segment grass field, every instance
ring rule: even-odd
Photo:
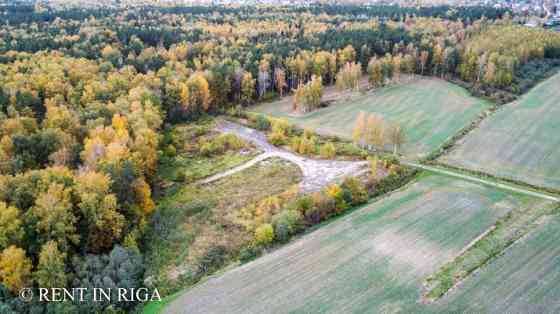
[[[409,157],[423,157],[440,146],[449,138],[471,122],[481,112],[490,105],[482,100],[470,96],[467,91],[460,87],[439,79],[418,78],[410,83],[391,86],[378,90],[344,97],[335,101],[329,106],[303,116],[294,116],[291,111],[291,103],[285,99],[260,105],[254,108],[255,111],[286,118],[300,127],[315,129],[319,133],[351,139],[356,118],[360,112],[370,113],[375,112],[381,114],[387,121],[400,123],[406,130],[407,142],[403,148],[403,152]]]
[[[447,312],[466,311],[472,313],[558,313],[560,309],[560,287],[558,283],[560,279],[560,247],[557,242],[560,237],[560,216],[555,215],[544,221],[538,229],[509,249],[506,253],[476,275],[469,278],[436,305],[443,311]]]
[[[163,313],[306,313],[315,312],[343,313],[358,312],[427,312],[435,310],[435,306],[418,304],[422,291],[422,283],[424,279],[460,252],[464,247],[488,228],[499,218],[512,209],[532,205],[537,202],[534,198],[512,195],[503,191],[443,176],[425,174],[422,178],[402,190],[353,212],[297,240],[291,244],[256,260],[196,286],[170,303]]]
[[[440,159],[443,162],[462,167],[486,172],[497,176],[511,178],[540,186],[556,189],[560,189],[560,135],[560,107],[558,101],[560,97],[560,73],[556,75],[537,86],[517,102],[507,105],[482,123],[480,127],[464,138],[450,154]]]

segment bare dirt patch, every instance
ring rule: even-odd
[[[236,134],[245,140],[250,142],[265,152],[249,162],[201,181],[204,184],[210,183],[248,168],[261,161],[274,157],[282,158],[293,163],[299,167],[304,175],[299,189],[303,192],[309,192],[318,191],[330,183],[339,181],[348,176],[357,176],[367,172],[369,162],[365,161],[349,161],[327,160],[319,160],[297,155],[290,151],[276,147],[268,143],[266,136],[261,132],[227,121],[221,121],[216,128],[220,132]]]

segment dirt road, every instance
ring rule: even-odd
[[[317,191],[329,184],[340,180],[348,176],[356,176],[368,172],[368,161],[353,161],[321,160],[308,158],[303,156],[297,155],[290,151],[271,145],[263,133],[232,122],[224,121],[218,124],[217,130],[224,133],[230,133],[235,134],[247,141],[251,142],[261,149],[263,153],[252,160],[246,163],[231,169],[225,172],[214,175],[201,181],[202,184],[210,183],[248,168],[263,160],[273,157],[278,157],[289,161],[295,164],[302,170],[303,176],[303,180],[300,185],[301,192],[310,192]]]

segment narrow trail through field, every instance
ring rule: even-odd
[[[201,181],[202,184],[208,184],[246,169],[266,159],[273,157],[282,158],[295,164],[302,170],[303,176],[303,180],[300,184],[300,190],[303,192],[310,192],[319,190],[328,184],[336,181],[348,176],[356,176],[368,172],[368,161],[362,161],[317,160],[297,155],[287,150],[273,146],[267,140],[266,136],[261,132],[227,121],[220,121],[216,128],[219,132],[235,134],[247,141],[251,142],[264,152],[246,163],[226,171],[207,178]]]
[[[482,179],[476,177],[463,174],[451,171],[446,170],[439,168],[406,161],[402,161],[402,164],[412,167],[428,171],[445,175],[465,180],[495,187],[502,189],[507,190],[526,195],[540,198],[557,202],[560,202],[560,198],[556,197],[546,194],[538,192],[516,187],[509,185]]]

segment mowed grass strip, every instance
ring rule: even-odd
[[[498,176],[526,182],[533,185],[560,190],[560,135],[560,73],[540,84],[523,97],[517,102],[509,104],[484,121],[480,127],[464,138],[450,154],[440,158],[440,161],[456,166],[489,173]]]
[[[336,220],[286,246],[256,260],[196,286],[170,303],[163,313],[295,313],[406,312],[431,311],[430,305],[417,304],[421,294],[423,280],[455,256],[469,243],[512,209],[531,205],[536,201],[529,197],[512,195],[503,191],[447,177],[434,175],[425,176],[403,189]]]
[[[469,277],[454,290],[434,305],[442,312],[451,313],[461,312],[476,313],[560,313],[560,248],[557,241],[560,237],[560,215],[548,216],[532,233],[517,242],[506,251],[504,255],[482,269],[474,276]]]
[[[423,78],[418,77],[409,83],[390,86],[363,94],[355,93],[351,96],[344,96],[328,106],[303,116],[294,115],[291,110],[291,103],[284,100],[263,104],[254,108],[255,111],[278,117],[282,117],[303,128],[311,128],[322,134],[338,136],[347,139],[351,139],[357,116],[360,112],[381,114],[388,122],[399,122],[406,132],[407,142],[403,148],[403,153],[409,157],[420,158],[425,156],[440,146],[449,138],[473,121],[481,112],[491,106],[486,101],[472,97],[463,88],[442,80],[434,78]]]

